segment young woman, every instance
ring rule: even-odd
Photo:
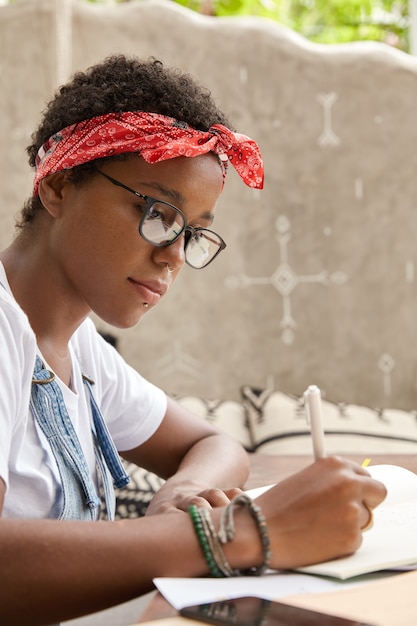
[[[151,588],[154,576],[233,575],[237,570],[261,572],[267,565],[278,568],[294,567],[351,553],[361,544],[361,530],[368,524],[372,509],[384,498],[385,488],[357,465],[334,458],[324,459],[276,486],[253,503],[240,494],[248,473],[247,455],[239,445],[207,423],[197,419],[140,376],[97,333],[88,315],[92,312],[119,329],[133,326],[166,295],[185,262],[199,270],[215,259],[226,244],[212,228],[215,209],[230,163],[247,185],[261,189],[263,182],[262,160],[256,143],[234,131],[207,91],[189,77],[156,61],[114,56],[80,74],[60,89],[49,105],[27,151],[35,173],[33,194],[23,208],[16,238],[0,255],[0,581],[1,622],[5,625],[47,625],[94,611],[131,599]],[[112,521],[114,486],[127,482],[117,454],[167,479],[154,498],[144,519],[94,523],[103,508]]]

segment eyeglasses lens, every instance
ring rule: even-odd
[[[185,225],[183,218],[174,208],[165,203],[154,202],[147,212],[141,226],[142,234],[148,241],[157,245],[162,246],[174,241],[183,230]]]
[[[221,243],[213,232],[201,230],[193,234],[190,238],[186,246],[186,260],[189,265],[197,269],[205,267],[221,249]]]
[[[141,235],[148,241],[154,245],[160,246],[164,246],[174,242],[185,230],[185,256],[187,264],[196,269],[201,269],[210,263],[220,250],[225,247],[223,240],[215,233],[207,229],[198,229],[194,232],[186,226],[183,216],[179,211],[167,204],[153,201],[152,205],[148,207],[140,226]]]

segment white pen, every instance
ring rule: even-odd
[[[319,388],[315,385],[310,385],[304,394],[305,406],[307,420],[310,425],[313,446],[314,458],[317,460],[326,456],[324,445],[324,430],[322,420],[322,416],[321,393]]]

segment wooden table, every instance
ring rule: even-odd
[[[288,476],[305,467],[313,462],[312,456],[295,455],[281,456],[269,456],[254,454],[250,454],[251,471],[245,488],[250,489],[278,482]],[[399,465],[417,473],[417,455],[410,454],[404,455],[373,455],[371,461],[372,465],[385,464]],[[364,459],[363,455],[350,455],[347,457],[361,464]]]
[[[312,456],[293,455],[289,456],[267,456],[251,454],[250,459],[251,469],[249,478],[245,488],[250,489],[276,483],[313,462]],[[155,591],[155,592],[149,603],[140,617],[137,623],[145,622],[174,616],[178,615],[177,611],[166,601],[160,593]],[[399,465],[417,473],[417,455],[373,455],[371,461],[373,465],[382,464],[388,464]],[[349,458],[359,463],[363,462],[363,455],[349,455]]]

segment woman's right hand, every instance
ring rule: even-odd
[[[362,543],[362,530],[368,525],[372,509],[382,502],[386,495],[386,488],[382,483],[371,478],[366,470],[354,462],[336,457],[326,457],[287,478],[258,497],[255,501],[261,508],[267,523],[271,544],[272,555],[270,567],[276,569],[294,568],[353,554]]]

